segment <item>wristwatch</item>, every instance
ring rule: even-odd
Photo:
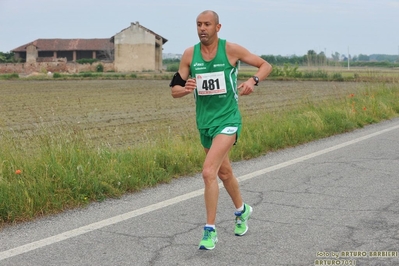
[[[258,86],[259,80],[260,79],[256,76],[251,77],[254,79],[255,83],[255,84],[253,85]]]

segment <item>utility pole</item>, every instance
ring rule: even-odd
[[[326,48],[324,48],[325,64],[326,66],[328,63],[327,55],[326,52]]]
[[[348,71],[350,68],[350,60],[349,49],[349,45],[348,47]]]

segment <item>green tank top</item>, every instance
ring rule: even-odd
[[[190,67],[190,72],[192,77],[196,78],[197,87],[194,93],[196,105],[196,120],[198,129],[205,129],[222,125],[241,123],[241,116],[238,107],[237,77],[238,71],[237,67],[232,66],[227,58],[226,49],[226,40],[219,39],[216,56],[210,61],[205,61],[202,56],[200,49],[201,43],[195,44],[192,61]]]

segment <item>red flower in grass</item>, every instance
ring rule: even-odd
[[[365,107],[363,107],[363,110],[366,111],[368,109]]]
[[[14,173],[18,175],[22,173],[22,171],[18,169],[15,171],[16,172]]]

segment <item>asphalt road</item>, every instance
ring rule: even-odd
[[[170,183],[117,199],[93,204],[85,208],[38,220],[34,222],[4,228],[0,233],[0,265],[205,265],[399,265],[399,118],[352,132],[272,153],[256,159],[233,164],[245,201],[254,207],[254,212],[249,222],[250,229],[246,235],[241,237],[234,236],[234,208],[225,190],[221,188],[217,221],[219,242],[213,251],[199,251],[198,246],[205,220],[203,197],[203,184],[200,175],[177,179]]]

